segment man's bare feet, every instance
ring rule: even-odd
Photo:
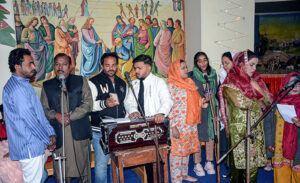
[[[185,180],[190,182],[194,182],[198,181],[198,179],[187,175],[188,176],[183,176],[183,180]]]

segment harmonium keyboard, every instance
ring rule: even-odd
[[[167,119],[161,123],[155,123],[154,118],[146,118],[146,121],[149,123],[150,129],[152,133],[149,132],[148,127],[144,119],[140,119],[118,118],[116,119],[103,119],[100,123],[100,128],[92,126],[92,131],[102,132],[102,137],[100,143],[105,154],[118,150],[123,150],[128,149],[145,146],[154,145],[153,136],[155,129],[155,127],[157,132],[158,138],[158,144],[167,144],[169,141],[169,120]]]

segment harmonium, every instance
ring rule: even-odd
[[[100,123],[100,127],[92,127],[92,131],[97,131],[102,133],[102,137],[100,143],[105,154],[118,150],[123,150],[128,149],[145,146],[154,145],[153,136],[155,129],[158,137],[158,144],[167,144],[169,141],[169,122],[168,118],[161,123],[155,123],[154,118],[148,117],[147,116],[146,121],[148,122],[151,132],[149,132],[149,129],[144,119],[131,119],[127,118],[107,119],[103,119]]]

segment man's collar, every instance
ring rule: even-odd
[[[150,73],[145,79],[144,77],[144,82],[150,80],[153,75],[150,71]]]
[[[13,77],[18,80],[21,81],[29,82],[30,79],[21,77],[21,76],[16,75],[18,74],[13,73],[12,76]]]

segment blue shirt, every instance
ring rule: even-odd
[[[9,149],[9,153],[12,160],[20,160],[32,158],[42,155],[46,149],[46,145],[50,143],[50,136],[55,134],[54,130],[46,118],[40,101],[36,93],[33,88],[29,82],[29,79],[25,79],[14,74],[13,74],[4,87],[3,94],[3,105],[8,139]]]

